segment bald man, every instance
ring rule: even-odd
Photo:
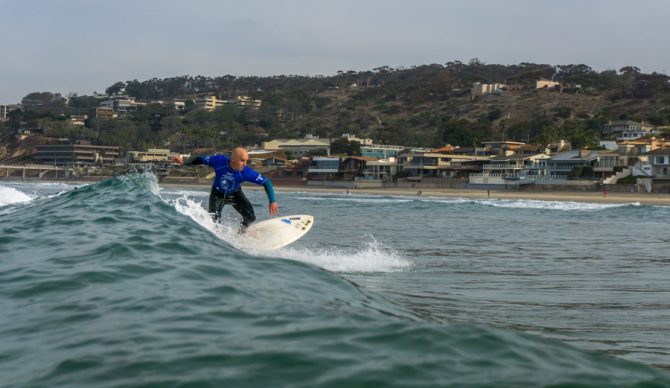
[[[184,162],[180,157],[174,160],[180,164],[193,165],[199,165],[203,164],[212,167],[216,173],[209,199],[209,211],[215,221],[220,221],[223,208],[225,204],[232,204],[233,208],[242,216],[241,230],[244,231],[256,218],[253,207],[243,192],[241,186],[244,181],[264,186],[269,202],[269,213],[274,216],[278,214],[278,206],[275,199],[272,183],[268,178],[256,172],[247,166],[248,154],[244,148],[235,148],[230,157],[219,155],[196,157]]]

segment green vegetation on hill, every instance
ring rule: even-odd
[[[106,121],[89,118],[84,127],[73,125],[68,116],[89,113],[107,96],[71,96],[67,98],[47,92],[31,93],[22,100],[24,110],[12,112],[9,120],[0,126],[4,139],[17,128],[40,129],[45,136],[89,140],[101,145],[119,145],[123,150],[165,146],[181,152],[200,147],[224,148],[239,145],[259,144],[264,140],[274,138],[297,138],[309,134],[325,137],[337,137],[345,133],[371,138],[380,143],[414,146],[437,147],[446,144],[469,146],[488,140],[511,140],[543,144],[566,138],[577,147],[589,147],[598,143],[600,126],[609,120],[628,119],[664,126],[670,122],[670,78],[662,73],[645,74],[633,67],[598,72],[585,65],[556,66],[527,63],[508,65],[484,64],[473,58],[469,63],[453,62],[395,69],[385,66],[362,72],[342,71],[332,76],[215,77],[187,76],[139,81],[117,82],[105,90],[108,95],[127,95],[143,101],[187,99],[185,111],[179,111],[171,104],[150,103],[122,118]],[[229,105],[208,113],[193,104],[197,96],[215,95],[226,100],[242,95],[262,100],[262,106],[257,110]],[[473,82],[504,83],[510,86],[508,91],[472,98],[469,92]],[[561,82],[561,89],[535,90],[535,80],[546,77]]]

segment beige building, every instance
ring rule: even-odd
[[[546,89],[558,87],[560,86],[560,82],[552,81],[554,80],[544,79],[540,79],[536,81],[535,89],[543,89],[548,88]]]
[[[228,101],[228,103],[233,103],[237,105],[239,107],[243,107],[247,108],[258,109],[262,106],[262,101],[258,99],[252,99],[251,97],[247,96],[238,96],[233,100]]]
[[[169,162],[177,156],[180,156],[180,154],[172,152],[168,149],[149,149],[145,152],[139,151],[129,151],[128,154],[131,160],[135,162]]]
[[[139,106],[146,104],[142,102],[137,102],[134,98],[127,96],[112,96],[110,99],[103,101],[99,104],[99,107],[107,108],[112,109],[114,113],[121,116],[126,114],[136,109]]]
[[[345,133],[341,135],[349,141],[354,141],[358,142],[361,146],[372,146],[373,144],[373,140],[369,138],[362,139],[348,133]]]
[[[54,144],[38,145],[34,157],[36,161],[47,164],[62,165],[72,165],[93,164],[112,165],[119,156],[119,147],[115,146],[99,146],[93,145],[86,141],[79,141],[73,144]]]
[[[480,96],[501,91],[507,87],[507,85],[498,83],[488,84],[484,84],[479,82],[475,82],[471,88],[471,96]]]
[[[328,156],[330,153],[330,149],[331,139],[307,138],[309,139],[276,139],[269,141],[263,143],[263,150],[276,150],[289,151],[296,157],[307,156],[311,151],[324,150]]]
[[[95,111],[95,115],[96,119],[101,120],[109,120],[113,119],[117,117],[117,115],[112,108],[106,107],[97,107]]]
[[[202,97],[198,97],[195,101],[196,106],[204,108],[207,111],[213,111],[217,108],[225,105],[227,101],[219,99],[215,96],[206,96]]]
[[[630,120],[617,120],[613,121],[610,121],[601,128],[601,135],[619,134],[621,135],[619,140],[635,140],[646,135],[653,134],[656,129],[656,127],[650,124],[643,122],[637,122]],[[639,136],[635,138],[632,136],[622,136],[625,134],[639,134]]]

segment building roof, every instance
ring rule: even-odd
[[[277,142],[284,146],[295,146],[318,145],[331,145],[331,139],[311,139],[274,139],[266,142],[266,143],[273,142]]]
[[[551,161],[576,162],[586,160],[590,160],[597,159],[598,155],[597,151],[589,151],[584,155],[582,155],[582,151],[577,150],[575,151],[569,151],[563,152],[551,157]]]
[[[643,155],[670,155],[670,147],[665,147],[667,148],[662,148],[652,151],[646,153]]]
[[[272,155],[282,151],[272,150],[251,150],[247,152],[250,157],[254,156],[255,157],[261,157],[267,155]]]
[[[375,161],[379,160],[379,158],[371,157],[353,156],[348,156],[344,159],[345,161],[348,159],[354,159],[356,160],[369,162],[370,161]]]
[[[612,120],[614,121],[610,121],[606,124],[604,125],[610,125],[608,126],[615,125],[636,125],[653,127],[653,125],[646,123],[642,122],[638,122],[630,120]]]
[[[454,150],[458,148],[450,145],[447,145],[447,146],[431,150],[430,152],[433,153],[449,153],[454,151]]]
[[[509,156],[498,156],[487,159],[493,162],[496,162],[509,161],[524,160],[529,159],[533,156],[531,155],[513,155]]]
[[[489,141],[487,142],[482,142],[482,144],[502,144],[519,145],[525,145],[527,144],[522,142],[508,141]]]
[[[538,153],[532,154],[518,154],[507,156],[497,156],[489,158],[488,160],[496,162],[509,161],[526,160],[530,160],[538,158],[545,159],[550,159],[549,155],[542,153]]]
[[[338,156],[318,156],[311,159],[314,161],[318,161],[335,160],[340,160],[340,157]]]

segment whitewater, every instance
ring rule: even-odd
[[[223,224],[214,224],[204,208],[209,191],[195,188],[161,188],[153,176],[139,173],[89,185],[0,182],[0,374],[3,386],[305,386],[547,386],[562,385],[599,386],[670,385],[670,324],[670,293],[667,224],[670,208],[629,203],[613,205],[554,201],[498,200],[279,192],[277,198],[282,214],[313,214],[316,220],[311,232],[294,244],[278,251],[262,251],[246,245],[236,232],[239,219],[232,208],[225,208]],[[260,219],[267,218],[267,201],[262,191],[245,189]]]

